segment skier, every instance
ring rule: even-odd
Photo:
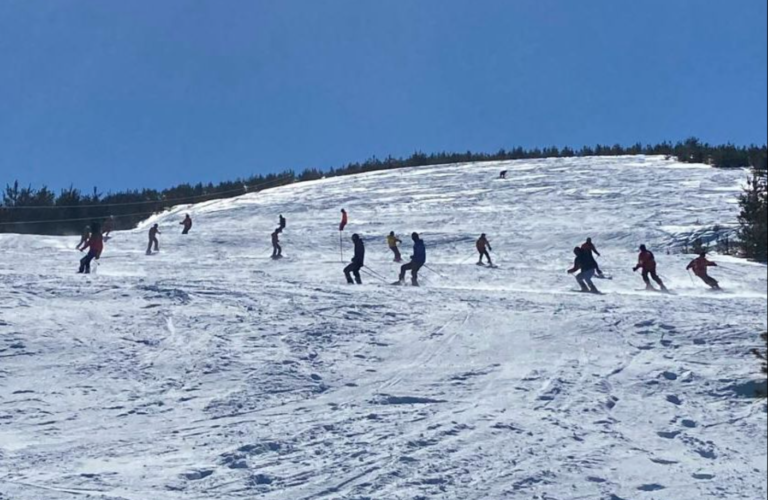
[[[187,235],[191,229],[193,224],[192,220],[189,214],[186,214],[184,220],[178,224],[183,225],[183,229],[182,233],[183,235]]]
[[[76,248],[77,250],[81,250],[83,249],[85,244],[87,243],[91,236],[91,230],[90,226],[86,226],[83,231],[80,242],[79,243]]]
[[[710,261],[706,258],[706,252],[701,252],[699,257],[691,261],[686,268],[688,271],[693,270],[694,274],[698,277],[714,290],[721,290],[717,280],[708,275],[708,267],[717,266],[717,263]]]
[[[402,244],[402,241],[396,236],[394,231],[392,231],[387,238],[387,242],[389,249],[393,252],[395,257],[394,262],[398,263],[402,262],[402,256],[397,244]]]
[[[493,251],[485,233],[484,232],[476,242],[476,247],[479,254],[479,260],[477,265],[483,265],[483,258],[486,257],[488,261],[489,266],[493,267],[493,263],[490,256],[489,251]]]
[[[80,249],[81,252],[90,249],[87,255],[80,260],[79,274],[90,274],[91,270],[91,264],[94,259],[98,260],[102,254],[104,246],[103,237],[100,227],[95,223],[93,230],[90,234],[88,239]]]
[[[599,252],[592,241],[591,237],[588,237],[585,243],[581,247],[581,249],[597,256],[602,256]],[[599,267],[595,259],[596,266],[595,270],[598,277],[602,278],[605,276]]]
[[[499,178],[502,179],[506,179],[508,172],[509,171],[505,170],[501,172]]]
[[[349,265],[343,270],[348,284],[354,284],[363,285],[360,270],[364,267],[365,259],[365,246],[362,239],[359,235],[355,234],[351,237],[354,244],[354,255],[350,265]],[[354,279],[353,281],[352,275],[354,275]]]
[[[282,230],[286,229],[287,223],[287,222],[284,216],[283,215],[279,215],[279,228]]]
[[[105,239],[109,239],[111,233],[114,229],[114,216],[111,216],[104,221],[103,230],[103,238]]]
[[[406,272],[410,270],[412,277],[412,286],[419,286],[418,277],[419,270],[426,264],[426,250],[424,242],[420,237],[418,233],[414,232],[412,235],[412,239],[414,243],[413,251],[414,253],[409,264],[402,265],[398,283],[394,283],[400,285],[404,284]]]
[[[154,224],[150,229],[148,234],[149,236],[149,241],[146,254],[151,256],[153,247],[155,252],[159,252],[159,242],[157,238],[157,234],[163,234],[159,230],[159,224]]]
[[[591,252],[583,249],[582,247],[575,247],[573,252],[575,256],[574,266],[566,272],[572,274],[581,271],[575,277],[580,286],[581,292],[600,293],[591,280],[595,274],[597,268],[597,264]]]
[[[632,271],[636,272],[638,269],[642,269],[642,273],[643,279],[646,285],[646,290],[655,290],[648,276],[660,285],[662,291],[666,291],[668,290],[659,276],[656,273],[657,265],[654,254],[647,249],[646,245],[641,245],[637,264]]]
[[[342,217],[342,219],[339,228],[339,232],[343,232],[348,224],[348,215],[345,209],[341,209]]]
[[[278,227],[272,234],[272,239],[273,253],[271,258],[275,260],[282,258],[282,248],[279,241],[279,236],[282,231],[282,229]]]

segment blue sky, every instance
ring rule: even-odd
[[[648,0],[641,2],[550,0],[301,0],[133,0],[124,2],[97,0],[0,1],[0,184],[17,179],[25,184],[117,190],[219,180],[289,168],[330,167],[374,156],[406,155],[414,151],[494,151],[502,147],[650,142],[681,139],[693,135],[710,142],[765,143],[767,130],[766,0]]]

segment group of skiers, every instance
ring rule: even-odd
[[[592,280],[596,277],[601,278],[605,277],[595,258],[601,255],[590,237],[583,244],[574,248],[574,265],[566,272],[574,274],[581,292],[600,293]],[[79,273],[90,273],[92,261],[99,259],[104,249],[104,244],[114,226],[114,220],[111,216],[102,226],[96,222],[86,228],[76,249],[89,252],[80,260]],[[419,272],[427,264],[426,245],[417,232],[411,234],[413,242],[413,254],[409,262],[401,266],[399,277],[395,284],[405,284],[406,275],[410,272],[412,286],[419,286]],[[637,265],[632,269],[636,271],[640,270],[647,290],[656,290],[652,283],[652,279],[663,292],[669,291],[657,272],[657,265],[654,254],[644,245],[640,245]],[[362,284],[361,270],[365,267],[365,243],[359,234],[353,234],[351,239],[354,246],[352,262],[343,269],[348,284]],[[687,270],[691,271],[712,289],[720,290],[719,282],[708,274],[708,268],[718,265],[707,259],[705,251],[687,265]],[[476,248],[479,256],[478,265],[494,266],[490,253],[493,249],[487,236],[484,232],[476,241]],[[287,226],[287,219],[281,214],[278,221],[278,226],[272,234],[272,259],[281,259],[283,255],[279,237]],[[387,246],[394,256],[394,262],[401,264],[403,260],[399,246],[403,243],[393,230],[386,238]],[[147,256],[159,250],[158,235],[162,234],[157,223],[149,229],[148,236]],[[186,214],[185,219],[178,224],[183,226],[182,235],[188,235],[193,225],[190,215]],[[341,209],[342,218],[339,227],[340,236],[349,224],[349,216],[346,210]]]
[[[414,286],[419,286],[419,272],[426,264],[427,257],[425,244],[418,233],[414,232],[411,236],[413,243],[413,254],[409,263],[405,264],[401,267],[400,273],[397,281],[392,284],[397,285],[401,285],[405,283],[406,275],[410,270],[411,278],[411,284]],[[345,267],[344,272],[346,279],[349,284],[362,284],[361,270],[365,267],[365,245],[363,239],[357,234],[353,234],[351,238],[354,245],[354,254],[351,263]],[[395,255],[395,262],[402,263],[402,256],[397,244],[403,243],[392,231],[387,238],[388,245]]]

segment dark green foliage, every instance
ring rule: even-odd
[[[739,199],[741,211],[738,218],[739,224],[738,236],[743,253],[748,258],[763,262],[768,261],[768,177],[765,171],[756,171]]]
[[[91,194],[85,194],[73,187],[63,190],[57,195],[45,187],[40,189],[22,188],[16,183],[6,188],[0,208],[0,232],[47,234],[80,234],[85,225],[115,216],[115,229],[128,229],[149,216],[175,205],[227,198],[302,181],[367,172],[419,166],[474,162],[582,156],[663,155],[685,162],[706,162],[718,167],[734,168],[751,166],[764,173],[768,167],[768,155],[766,146],[739,147],[732,145],[711,146],[694,138],[682,142],[651,145],[636,144],[628,147],[617,145],[584,146],[580,150],[556,147],[527,149],[516,147],[510,150],[503,149],[491,154],[467,152],[425,154],[419,150],[407,158],[394,158],[390,156],[382,160],[374,157],[363,162],[351,163],[341,168],[325,170],[310,168],[298,175],[292,171],[214,184],[181,185],[160,191],[148,189],[101,194],[95,188]],[[749,202],[744,209],[747,223],[759,217]],[[756,242],[765,241],[765,225],[763,221],[761,241],[758,235]],[[749,247],[766,249],[764,245]]]

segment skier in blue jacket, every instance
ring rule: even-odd
[[[397,284],[404,284],[406,273],[411,270],[412,282],[412,286],[419,286],[418,277],[419,270],[426,264],[426,250],[424,242],[420,237],[419,234],[414,232],[412,235],[413,242],[414,240],[413,254],[411,262],[401,267],[400,275]]]

